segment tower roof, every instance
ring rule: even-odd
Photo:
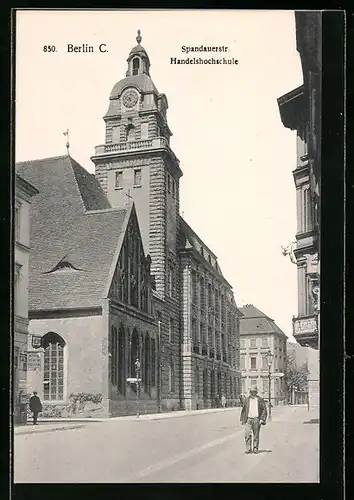
[[[148,59],[149,60],[148,54],[147,53],[144,47],[141,46],[141,41],[142,39],[140,30],[137,31],[138,34],[136,38],[136,40],[138,43],[137,45],[132,48],[129,54],[128,61],[135,55],[139,55]]]

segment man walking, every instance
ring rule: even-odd
[[[36,391],[34,391],[29,401],[29,404],[30,410],[33,414],[33,425],[38,425],[37,421],[39,412],[42,412],[42,404],[39,397],[38,396]]]
[[[258,453],[260,426],[266,424],[267,416],[267,412],[266,405],[263,399],[257,395],[257,388],[251,388],[249,397],[245,398],[240,418],[242,425],[246,425],[245,431],[246,454],[254,453]],[[252,446],[252,434],[253,436],[253,449]]]

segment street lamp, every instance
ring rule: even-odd
[[[140,373],[140,362],[138,358],[137,358],[135,362],[136,376],[136,400],[136,408],[137,418],[139,418],[139,406],[140,388],[140,377],[139,379]]]
[[[267,354],[268,372],[268,392],[269,392],[268,396],[269,402],[269,420],[271,420],[271,368],[273,359],[273,355],[271,351],[269,350]]]

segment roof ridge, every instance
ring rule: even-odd
[[[39,162],[43,162],[45,161],[58,159],[71,158],[70,155],[66,154],[67,155],[60,155],[51,157],[47,157],[38,159],[27,160],[16,162],[15,161],[15,165],[20,165],[28,163]]]

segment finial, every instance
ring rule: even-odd
[[[70,153],[69,152],[70,145],[69,140],[69,129],[67,129],[66,132],[63,132],[63,135],[66,136],[67,140],[66,145],[67,152],[69,156]]]
[[[136,42],[137,40],[138,44],[140,44],[142,40],[142,38],[140,34],[141,34],[141,32],[139,29],[137,32],[138,36],[136,38]]]

